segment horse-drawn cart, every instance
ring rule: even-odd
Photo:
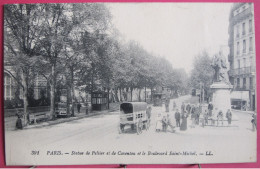
[[[119,133],[123,133],[125,130],[125,126],[131,126],[132,131],[133,130],[136,130],[137,134],[141,134],[143,129],[144,129],[148,130],[150,126],[150,120],[146,112],[147,108],[147,103],[143,102],[125,102],[120,105],[120,116]]]

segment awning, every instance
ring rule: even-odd
[[[249,98],[249,91],[234,91],[232,92],[231,93],[231,100],[241,100],[248,101],[248,103],[250,99]]]

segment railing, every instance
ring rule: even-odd
[[[229,71],[229,75],[231,76],[238,75],[243,75],[250,74],[254,72],[255,72],[255,68],[253,67],[243,67],[245,68],[232,69]]]

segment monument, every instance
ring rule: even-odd
[[[213,83],[210,87],[212,91],[213,94],[212,99],[214,117],[216,117],[218,112],[221,111],[223,111],[224,116],[229,108],[231,111],[231,103],[230,94],[231,90],[233,87],[229,81],[228,72],[226,63],[226,59],[221,50],[219,53],[220,54],[215,55],[213,59],[213,61],[211,65],[214,68],[215,72],[214,76]]]

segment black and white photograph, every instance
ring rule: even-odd
[[[4,71],[4,115],[5,137],[5,155],[6,165],[72,165],[95,164],[188,164],[257,162],[257,145],[256,65],[254,3],[149,3],[62,3],[6,4],[4,8]]]

